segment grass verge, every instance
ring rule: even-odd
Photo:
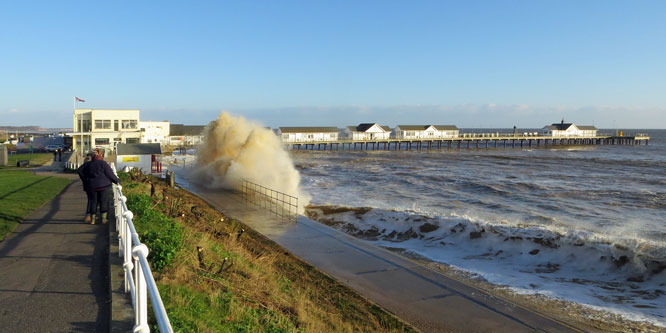
[[[0,240],[4,239],[5,235],[13,230],[20,221],[47,201],[53,198],[64,189],[64,187],[70,183],[70,179],[48,176],[37,176],[27,171],[13,170],[0,170]]]
[[[0,169],[9,169],[16,168],[17,161],[22,160],[29,160],[29,166],[31,167],[40,166],[48,163],[53,160],[53,153],[34,153],[32,154],[13,154],[8,156],[8,166],[0,166]]]
[[[239,222],[215,210],[199,198],[184,190],[168,188],[155,178],[121,173],[124,194],[135,216],[137,231],[150,249],[149,257],[162,298],[175,331],[192,332],[331,332],[381,331],[386,332],[412,332],[412,328],[397,318],[291,254],[283,248]],[[150,182],[155,186],[155,195],[151,197]]]

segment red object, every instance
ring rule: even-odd
[[[77,97],[75,97],[76,102],[84,102],[86,101]]]

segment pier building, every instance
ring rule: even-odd
[[[459,136],[459,129],[453,125],[399,125],[395,127],[393,138],[398,139],[424,139],[447,138],[454,138]]]
[[[389,126],[381,126],[376,123],[363,123],[356,126],[349,126],[344,130],[342,135],[340,136],[346,139],[355,140],[386,140],[390,138],[391,134],[391,130]]]
[[[284,143],[302,143],[323,142],[338,141],[339,129],[336,127],[279,127],[278,131],[278,135]]]
[[[551,125],[543,127],[543,135],[547,136],[556,137],[596,137],[598,131],[595,126],[585,126],[581,125],[579,126],[572,123],[564,123],[564,119],[559,123],[555,123]]]

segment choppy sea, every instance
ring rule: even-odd
[[[311,215],[321,220],[335,221],[338,228],[380,246],[402,249],[433,261],[446,264],[522,294],[539,294],[622,315],[628,319],[644,321],[666,328],[666,130],[640,130],[652,136],[648,146],[555,146],[535,148],[471,148],[422,151],[292,151],[291,155],[301,174],[302,186],[313,196]]]

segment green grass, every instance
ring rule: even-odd
[[[53,153],[35,153],[33,154],[16,154],[8,155],[8,162],[9,162],[7,166],[0,166],[0,169],[16,168],[17,161],[22,160],[29,160],[29,166],[31,167],[40,166],[48,163],[53,160]]]
[[[57,177],[53,177],[37,176],[27,171],[13,170],[0,170],[0,241],[4,238],[6,234],[12,231],[20,221],[36,209],[49,200],[53,198],[64,189],[64,187],[70,183],[69,179]]]
[[[141,236],[141,241],[145,243],[149,248],[150,252],[148,257],[153,269],[159,272],[171,263],[182,246],[182,227],[171,218],[165,215],[157,209],[155,207],[150,196],[143,194],[128,194],[128,209],[133,212],[135,217],[133,222],[137,231]]]

